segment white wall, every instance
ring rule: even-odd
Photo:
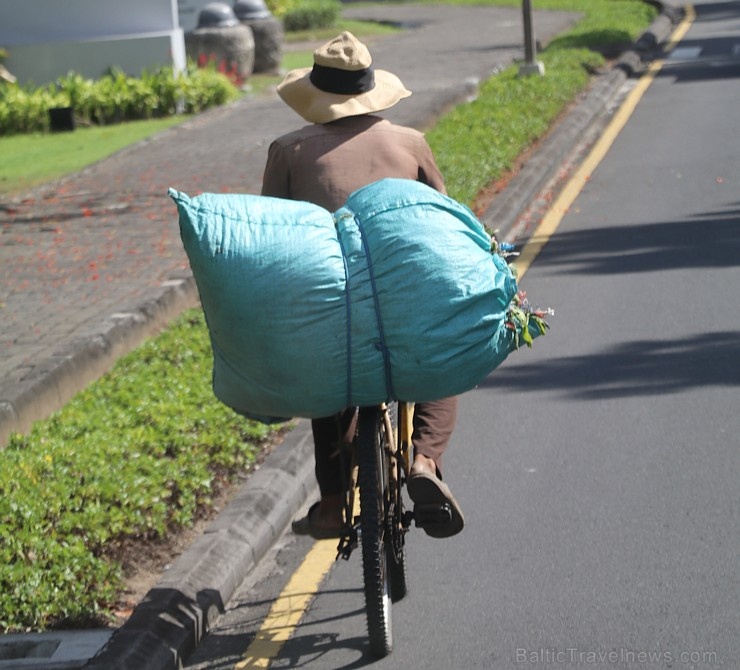
[[[6,59],[6,67],[16,77],[21,85],[30,83],[37,86],[52,82],[71,71],[78,73],[86,78],[97,79],[105,74],[114,63],[130,76],[137,77],[144,70],[154,71],[159,65],[174,65],[178,71],[184,68],[185,59],[183,34],[179,29],[173,32],[78,42],[58,42],[42,44],[18,45],[12,47],[10,57]]]
[[[99,77],[111,66],[116,65],[135,77],[144,69],[153,69],[162,65],[173,65],[178,71],[186,67],[183,32],[179,25],[178,0],[0,0],[0,45],[8,50],[5,66],[23,84],[30,81],[38,85],[45,84],[72,70],[91,78]]]

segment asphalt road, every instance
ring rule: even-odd
[[[394,608],[395,652],[380,663],[367,659],[360,556],[335,565],[297,630],[272,668],[355,668],[503,669],[520,667],[731,668],[740,667],[740,451],[740,331],[737,294],[740,277],[740,2],[696,2],[697,19],[663,66],[603,161],[599,164],[521,283],[534,303],[555,308],[551,332],[532,349],[513,354],[482,386],[462,397],[460,421],[446,459],[446,477],[466,513],[467,527],[460,537],[437,542],[414,530],[408,541],[410,595]],[[270,606],[312,543],[287,534],[235,597],[221,623],[207,637],[185,667],[200,670],[235,667]]]

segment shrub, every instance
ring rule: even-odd
[[[55,107],[73,107],[77,119],[101,125],[170,115],[180,112],[193,113],[237,99],[239,92],[227,77],[211,68],[200,68],[189,62],[186,75],[175,76],[171,68],[163,68],[155,72],[143,72],[140,78],[134,78],[115,68],[99,80],[87,79],[77,73],[71,72],[54,83],[37,89],[11,84],[0,85],[0,135],[44,131],[49,129],[48,110]]]
[[[266,4],[271,13],[275,16],[282,19],[286,14],[295,9],[302,4],[301,0],[266,0]]]
[[[48,128],[48,109],[60,106],[66,106],[64,97],[57,92],[45,88],[34,92],[14,84],[0,85],[0,135],[32,132]]]
[[[289,32],[320,28],[327,28],[336,24],[341,12],[341,4],[335,0],[308,0],[293,8],[288,10],[283,17],[284,29]]]

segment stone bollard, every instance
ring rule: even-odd
[[[235,84],[240,85],[253,74],[255,59],[255,42],[252,30],[237,19],[232,8],[228,4],[215,2],[204,6],[200,13],[197,28],[185,35],[186,56],[197,63],[200,68],[211,62],[215,63],[217,70],[228,76]]]
[[[244,25],[249,27],[252,31],[255,43],[255,50],[254,73],[276,74],[280,69],[284,39],[284,32],[282,22],[271,14],[263,0],[236,0],[234,4],[234,12],[238,20]]]

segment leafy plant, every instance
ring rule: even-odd
[[[153,72],[143,72],[140,78],[130,77],[118,68],[112,68],[108,74],[98,80],[87,79],[72,71],[51,85],[35,89],[12,84],[0,87],[0,135],[47,131],[49,127],[48,110],[57,107],[72,107],[76,116],[87,123],[106,125],[126,121],[161,117],[179,112],[194,113],[235,100],[240,94],[228,77],[212,68],[200,68],[189,62],[186,74],[175,75],[170,67]]]
[[[283,23],[286,31],[297,31],[330,27],[336,24],[341,12],[341,4],[335,0],[306,0],[296,7],[288,10],[283,14]]]
[[[300,6],[302,4],[301,0],[266,0],[266,4],[271,13],[278,18],[283,18],[286,14]]]
[[[42,629],[61,625],[77,625],[105,617],[114,605],[121,583],[121,566],[112,558],[123,543],[161,538],[171,530],[191,524],[221,486],[253,463],[263,441],[276,429],[240,417],[216,401],[210,389],[211,350],[201,310],[186,312],[173,326],[120,361],[112,372],[100,379],[46,421],[38,422],[28,436],[14,435],[0,459],[0,630]]]

